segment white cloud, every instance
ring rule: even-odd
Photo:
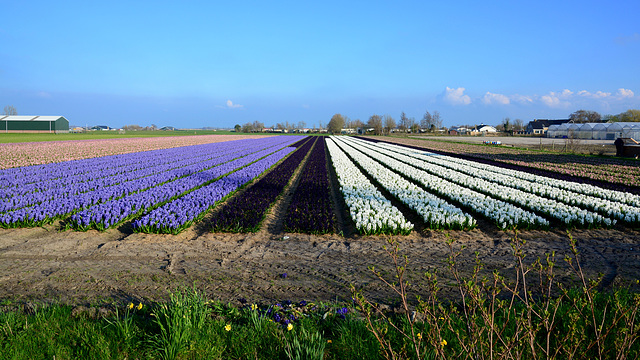
[[[510,99],[506,96],[501,94],[496,94],[489,92],[487,92],[482,99],[482,102],[489,105],[492,104],[499,104],[506,105],[510,103]]]
[[[36,94],[37,97],[46,98],[51,98],[52,96],[51,94],[47,92],[41,91]]]
[[[541,96],[540,99],[544,104],[550,107],[569,107],[570,105],[569,101],[565,101],[574,93],[566,89],[560,93],[550,92],[549,94]]]
[[[544,95],[541,97],[541,101],[546,104],[546,105],[551,107],[555,107],[559,106],[560,102],[560,99],[555,95],[556,94],[552,92],[548,95]]]
[[[633,91],[628,89],[620,88],[617,93],[618,96],[624,98],[630,98],[634,97],[634,93]]]
[[[231,100],[227,100],[226,103],[227,108],[242,108],[243,106],[244,105],[234,104],[233,103]]]
[[[523,95],[516,94],[511,96],[511,99],[522,104],[529,104],[533,103],[533,99],[531,96]]]
[[[572,94],[573,96],[573,92],[567,89],[564,89],[558,96],[563,99],[569,98]]]
[[[445,100],[455,105],[467,105],[471,103],[471,99],[468,95],[464,95],[465,88],[460,87],[456,89],[446,87],[445,94],[444,96]]]
[[[587,97],[596,99],[605,98],[611,96],[611,93],[606,92],[598,91],[595,93],[591,93],[585,90],[582,90],[578,92],[579,97],[580,96]]]

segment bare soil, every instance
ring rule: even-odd
[[[205,291],[210,298],[235,303],[241,299],[265,303],[281,300],[349,300],[351,296],[348,285],[353,284],[371,298],[384,303],[393,303],[396,298],[367,268],[372,265],[389,272],[392,262],[382,249],[389,237],[291,234],[270,230],[250,234],[196,233],[194,229],[175,235],[127,234],[117,230],[78,232],[59,232],[52,226],[45,228],[0,230],[0,299],[81,304],[132,300],[155,301],[166,299],[170,290],[194,286]],[[427,283],[423,273],[438,270],[441,284],[445,286],[453,281],[445,262],[450,251],[447,238],[454,239],[454,249],[465,247],[457,261],[464,274],[472,270],[475,251],[487,271],[497,270],[508,277],[513,277],[515,260],[510,246],[512,234],[484,229],[470,231],[441,232],[428,230],[406,236],[392,237],[399,242],[401,253],[409,257],[408,275],[413,295],[426,294]],[[594,279],[603,274],[602,288],[616,283],[632,284],[638,290],[635,280],[640,278],[640,233],[636,230],[574,230],[571,235],[578,240],[579,259],[587,276]],[[569,253],[569,240],[563,231],[528,231],[519,233],[519,237],[526,240],[525,252],[527,261],[555,252],[558,280],[565,283],[575,280],[562,258]],[[449,288],[444,294],[454,294]]]

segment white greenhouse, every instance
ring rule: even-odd
[[[568,124],[554,125],[549,126],[547,133],[547,137],[552,138],[569,138],[603,140],[614,140],[618,138],[632,138],[640,141],[640,123],[632,122],[618,122],[614,123],[600,123]]]

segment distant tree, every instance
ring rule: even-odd
[[[16,108],[12,105],[8,105],[4,107],[4,115],[18,115]]]
[[[508,132],[512,130],[511,127],[511,121],[509,117],[505,117],[502,121],[501,126],[502,124],[503,131],[508,133]]]
[[[355,129],[359,128],[363,128],[364,127],[364,123],[359,119],[356,119],[351,122],[351,128]]]
[[[440,113],[437,110],[433,112],[432,119],[433,124],[434,128],[441,128],[442,126],[442,121]]]
[[[235,132],[240,132],[242,129],[241,125],[237,124],[234,127]]]
[[[409,128],[408,119],[404,111],[402,111],[398,125],[398,130],[402,132],[404,132]]]
[[[343,129],[345,125],[345,121],[344,118],[341,114],[337,113],[339,114],[334,114],[328,124],[328,131],[333,134],[337,134],[341,133],[342,127]]]
[[[636,109],[630,109],[625,112],[621,113],[617,115],[618,121],[623,122],[640,122],[640,110]]]
[[[305,128],[306,128],[306,123],[303,121],[299,121],[297,125],[297,128],[301,130]]]
[[[384,133],[389,134],[393,128],[394,130],[396,126],[396,124],[395,120],[388,114],[383,116],[384,129]],[[404,111],[402,114],[404,115]]]
[[[516,120],[515,118],[512,128],[515,131],[522,131],[524,128],[524,124],[522,119],[517,118]]]
[[[260,122],[256,120],[252,124],[253,131],[251,132],[262,132],[262,129],[266,127],[265,126],[264,123]]]
[[[256,121],[252,123],[248,122],[243,125],[241,130],[245,133],[261,132],[264,127],[264,124],[260,122]]]
[[[347,116],[342,117],[344,118],[344,128],[351,128],[351,123],[352,123],[351,119]]]
[[[133,125],[127,125],[123,126],[123,130],[128,131],[139,131],[144,129],[139,125],[135,124]]]
[[[434,124],[433,125],[433,120],[432,116],[428,110],[427,110],[423,116],[420,122],[420,127],[425,130],[430,132],[432,128]]]
[[[373,114],[369,119],[367,125],[369,128],[373,128],[376,135],[381,135],[383,132],[383,124],[382,119],[379,115]]]
[[[583,110],[579,110],[569,115],[570,122],[575,123],[581,123],[600,122],[602,118],[600,114],[594,111]]]
[[[291,123],[290,124],[287,120],[285,123],[285,128],[288,132],[292,132],[295,128],[295,124]]]
[[[416,118],[412,117],[408,119],[408,123],[409,127],[410,128],[412,133],[418,133],[420,129],[420,127],[418,123],[415,119]]]

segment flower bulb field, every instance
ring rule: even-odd
[[[468,273],[473,270],[475,252],[488,270],[505,270],[512,259],[511,239],[516,235],[526,241],[528,261],[555,252],[560,261],[569,248],[569,236],[576,238],[586,273],[594,278],[603,273],[602,287],[640,278],[640,167],[614,159],[596,158],[543,166],[544,156],[497,154],[492,147],[474,157],[462,145],[393,137],[311,136],[296,135],[274,136],[209,135],[168,138],[70,141],[0,145],[0,299],[33,299],[78,302],[117,297],[148,299],[164,298],[172,288],[196,284],[212,296],[227,301],[242,299],[260,300],[349,299],[348,284],[354,284],[384,300],[393,295],[380,284],[373,282],[368,266],[391,267],[382,247],[389,238],[397,239],[416,277],[411,279],[417,293],[429,285],[419,274],[445,266],[451,239]],[[559,263],[560,279],[570,280]]]

